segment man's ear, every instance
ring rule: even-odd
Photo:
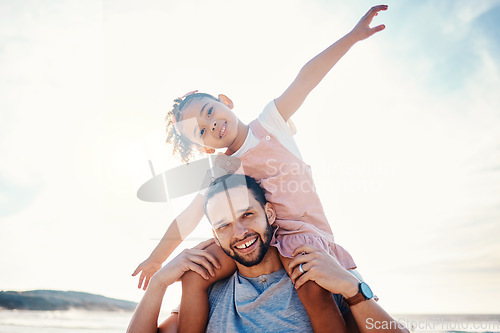
[[[216,233],[214,229],[212,227],[212,230],[215,242],[219,247],[221,246]]]
[[[229,109],[233,109],[234,105],[231,99],[229,99],[226,95],[220,94],[218,96],[219,101],[220,101],[226,105]]]
[[[215,153],[215,149],[213,148],[206,147],[202,146],[197,146],[197,148],[200,152],[208,154],[212,154]]]
[[[264,209],[270,225],[272,225],[275,221],[276,217],[276,213],[274,207],[271,202],[266,202]]]

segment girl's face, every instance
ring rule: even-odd
[[[181,118],[178,125],[180,132],[192,142],[204,147],[217,149],[230,147],[234,142],[238,133],[238,125],[239,121],[229,106],[219,100],[215,100],[210,98],[205,97],[200,99],[195,99],[185,106],[181,112]]]

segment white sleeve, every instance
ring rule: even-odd
[[[283,118],[277,109],[273,99],[272,101],[268,103],[262,112],[258,117],[259,122],[263,125],[265,129],[275,136],[282,133],[292,136],[297,133],[296,127],[290,117],[286,123]]]
[[[262,113],[258,116],[258,120],[263,127],[275,137],[276,137],[281,144],[296,156],[300,159],[302,159],[300,152],[297,146],[293,137],[297,132],[296,128],[292,120],[290,118],[286,123],[285,121],[277,109],[273,100],[267,104]]]

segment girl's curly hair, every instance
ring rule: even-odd
[[[186,165],[194,157],[202,155],[201,154],[198,149],[199,145],[190,141],[187,137],[178,132],[174,126],[174,118],[177,123],[181,120],[181,112],[186,106],[194,100],[204,98],[210,98],[214,100],[219,100],[210,94],[202,93],[194,93],[183,98],[181,97],[175,99],[172,110],[167,113],[166,120],[167,121],[166,128],[167,137],[165,142],[173,145],[173,154],[181,159]]]

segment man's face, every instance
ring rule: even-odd
[[[259,264],[267,253],[273,234],[273,229],[269,223],[268,215],[274,219],[274,211],[270,202],[264,207],[256,200],[251,192],[244,185],[215,194],[207,203],[207,216],[211,222],[216,238],[224,252],[239,263],[245,266],[250,267]]]

